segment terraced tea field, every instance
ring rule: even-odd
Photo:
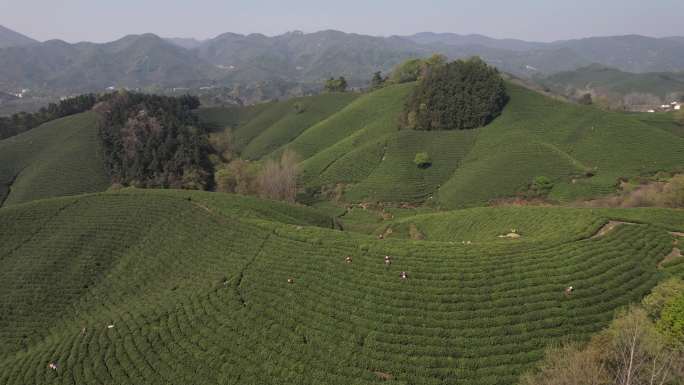
[[[236,135],[244,141],[245,154],[252,159],[277,155],[287,147],[301,155],[302,182],[312,189],[341,183],[346,185],[345,199],[352,202],[375,201],[423,203],[429,201],[443,208],[478,207],[500,198],[511,197],[526,190],[535,177],[544,176],[552,180],[554,185],[549,197],[554,201],[565,202],[614,193],[621,179],[663,171],[684,171],[684,139],[671,114],[652,116],[607,112],[591,106],[581,106],[555,100],[514,84],[506,84],[511,98],[500,117],[488,126],[464,132],[399,131],[398,118],[414,84],[404,84],[385,88],[361,96],[318,122],[307,120],[296,126],[272,123],[283,117],[276,111],[291,111],[292,107],[286,102],[274,103],[262,113],[240,111],[251,116],[235,128]],[[412,163],[417,152],[427,152],[434,161],[431,167],[419,169]],[[241,116],[224,111],[224,122],[235,121]]]
[[[125,190],[118,192],[46,200],[0,208],[0,357],[0,384],[372,384],[384,381],[397,384],[515,384],[520,373],[536,364],[547,345],[569,338],[584,339],[605,326],[619,307],[641,299],[662,277],[675,271],[656,267],[671,250],[673,238],[661,224],[669,221],[669,228],[684,229],[679,211],[631,212],[641,224],[619,226],[600,237],[591,237],[614,213],[593,211],[572,213],[578,225],[562,225],[570,215],[551,207],[546,214],[535,213],[539,223],[520,217],[527,242],[488,240],[500,230],[490,225],[475,223],[458,237],[473,236],[470,243],[389,239],[329,229],[329,219],[312,209],[221,194]],[[503,212],[497,217],[512,226],[517,213]],[[572,284],[577,289],[571,296],[564,295],[564,288]],[[548,236],[553,230],[567,232],[563,237]],[[384,255],[390,255],[392,263],[385,266]]]
[[[84,113],[49,122],[22,134],[0,141],[0,206],[26,202],[37,199],[91,192],[104,191],[110,184],[109,179],[104,170],[103,160],[99,151],[99,141],[97,137],[96,118],[94,113]]]

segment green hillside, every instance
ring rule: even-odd
[[[0,355],[0,384],[108,384],[119,383],[180,384],[277,383],[288,384],[373,384],[385,379],[398,384],[514,384],[521,372],[533,366],[543,356],[544,348],[565,338],[584,339],[608,324],[617,308],[640,298],[665,274],[655,267],[672,248],[672,238],[663,227],[649,224],[620,226],[601,237],[589,238],[609,216],[577,213],[578,225],[568,225],[566,211],[541,207],[535,224],[526,215],[515,221],[505,210],[489,219],[510,217],[502,228],[520,224],[527,242],[502,243],[488,238],[500,228],[489,223],[472,227],[481,236],[471,244],[393,240],[381,241],[369,236],[326,229],[325,218],[311,209],[229,195],[196,192],[123,190],[119,192],[45,200],[0,209]],[[534,236],[534,232],[551,233],[551,229],[568,234],[561,238]],[[646,222],[661,214],[634,213]],[[562,293],[568,284],[577,287],[571,298]],[[390,267],[383,266],[384,255],[394,256]],[[47,368],[48,361],[60,365],[56,372]],[[399,279],[400,271],[408,272],[408,280]],[[675,226],[684,229],[680,213]]]
[[[479,207],[469,209],[417,215],[400,219],[389,226],[393,230],[391,237],[410,238],[410,225],[415,226],[425,239],[431,241],[458,241],[485,242],[508,244],[512,240],[501,236],[508,234],[514,229],[520,237],[513,241],[519,243],[547,241],[558,242],[565,242],[592,237],[606,222],[607,218],[634,223],[647,223],[659,226],[669,231],[684,231],[684,210],[677,210],[652,208],[630,209],[593,209],[554,207]],[[379,227],[376,232],[386,231],[388,225]]]
[[[95,123],[96,117],[94,113],[88,112],[52,121],[19,135],[0,141],[0,207],[44,198],[78,194],[89,192],[104,191],[109,185],[109,179],[105,173],[102,157],[99,151],[100,146]]]
[[[552,99],[509,82],[507,86],[510,99],[501,116],[488,126],[474,130],[429,132],[424,131],[398,130],[398,119],[413,84],[390,86],[359,97],[338,112],[304,129],[274,123],[292,110],[288,102],[274,103],[235,129],[236,135],[252,159],[276,147],[274,155],[286,148],[296,151],[303,160],[301,164],[301,178],[304,185],[313,189],[341,183],[346,185],[344,198],[349,201],[427,202],[446,208],[479,206],[499,198],[511,197],[527,189],[532,180],[540,175],[549,178],[555,183],[549,198],[562,202],[615,192],[619,179],[663,171],[678,171],[684,167],[684,138],[670,115],[660,117],[608,112],[589,106],[581,106]],[[431,167],[421,169],[412,163],[417,152],[427,152],[434,162]]]
[[[535,176],[546,176],[557,181],[550,197],[562,200],[613,192],[619,178],[651,173],[661,170],[677,170],[684,166],[684,142],[682,138],[642,122],[636,115],[606,112],[595,108],[569,104],[550,99],[517,86],[509,86],[511,100],[501,117],[490,125],[479,130],[478,138],[472,151],[451,179],[439,191],[439,201],[448,206],[481,204],[502,195],[511,195],[527,186]],[[594,173],[593,177],[586,178],[586,172]]]
[[[229,128],[233,129],[236,150],[240,152],[243,157],[249,159],[257,159],[266,155],[291,141],[309,127],[335,113],[355,99],[359,95],[352,93],[332,93],[311,97],[296,98],[281,102],[275,102],[246,107],[216,108],[203,109],[199,111],[200,118],[212,128]]]

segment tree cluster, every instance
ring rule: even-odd
[[[508,99],[503,79],[495,68],[489,66],[478,57],[467,60],[459,60],[443,65],[436,65],[429,68],[409,99],[406,105],[400,122],[404,128],[423,130],[468,129],[485,126],[500,114]]]
[[[417,81],[424,79],[429,74],[432,69],[444,66],[447,62],[447,58],[444,56],[439,54],[435,54],[430,57],[425,59],[411,59],[402,63],[395,68],[387,80],[388,83],[395,84],[399,84]]]
[[[332,77],[327,80],[325,84],[325,92],[344,92],[347,90],[348,84],[346,80],[343,76],[336,79]]]
[[[236,159],[217,171],[215,177],[217,191],[259,196],[263,198],[294,203],[298,192],[297,180],[298,176],[298,156],[293,151],[285,150],[279,159],[268,159],[263,164],[253,163],[240,159]]]
[[[127,92],[123,91],[117,93],[107,101],[99,104],[95,109],[100,115],[99,134],[102,142],[106,169],[113,183],[143,187],[151,187],[201,189],[209,188],[213,179],[212,167],[208,159],[209,148],[207,132],[201,127],[197,118],[191,111],[199,106],[199,101],[196,97],[186,96],[178,98]]]
[[[58,103],[51,103],[47,106],[34,113],[28,113],[22,112],[6,117],[0,117],[0,140],[32,129],[49,121],[90,110],[98,101],[107,96],[97,96],[93,94],[85,94],[63,100]]]
[[[371,80],[371,87],[370,85],[371,90],[375,90],[383,87],[388,80],[388,78],[383,76],[381,71],[378,71],[373,74],[373,76]]]

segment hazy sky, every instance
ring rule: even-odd
[[[410,34],[422,31],[451,32],[463,34],[476,33],[497,37],[506,37],[543,41],[603,35],[634,34],[661,36],[684,35],[684,0],[452,0],[288,0],[244,0],[0,0],[0,24],[39,40],[58,38],[71,42],[82,41],[110,41],[128,34],[150,32],[167,37],[184,37],[209,38],[225,32],[248,33],[256,32],[273,35],[293,30],[312,32],[324,29],[336,29],[348,32],[377,35]]]

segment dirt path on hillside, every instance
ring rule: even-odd
[[[662,269],[664,264],[671,261],[682,257],[681,250],[677,247],[672,248],[672,252],[668,255],[658,264],[658,269]]]
[[[597,232],[597,233],[592,236],[591,239],[601,238],[602,237],[613,230],[617,227],[621,225],[636,225],[636,223],[620,221],[609,221],[609,222],[600,228]]]

